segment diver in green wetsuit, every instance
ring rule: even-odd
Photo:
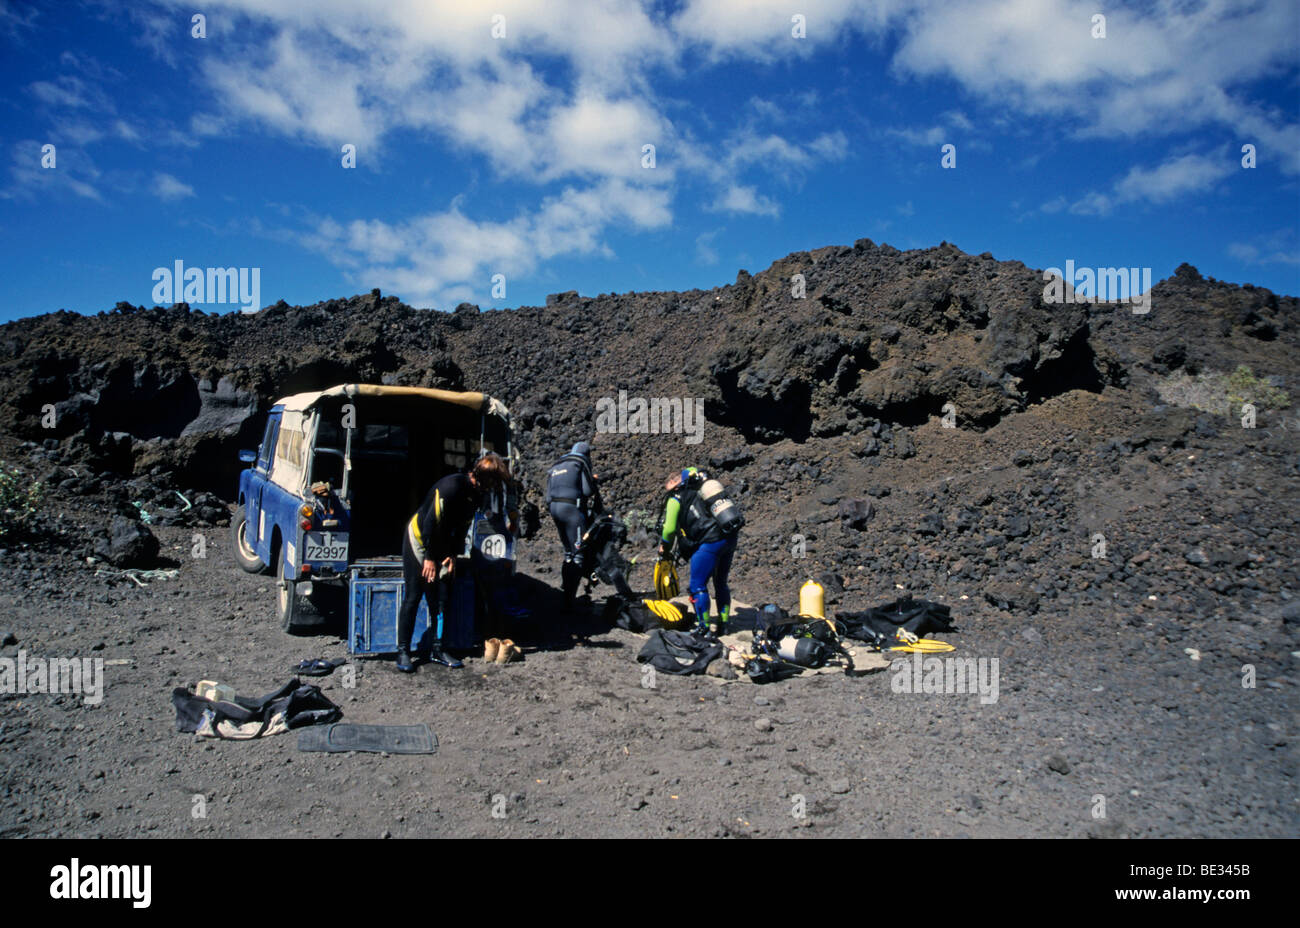
[[[666,557],[676,540],[679,553],[690,562],[689,592],[696,617],[696,629],[703,634],[725,634],[731,611],[731,599],[728,578],[737,546],[739,524],[728,533],[701,498],[701,487],[708,478],[706,473],[692,467],[673,475],[664,485],[669,494],[666,501],[659,550],[659,557]],[[710,601],[707,584],[712,578],[719,612],[717,622],[711,624]]]

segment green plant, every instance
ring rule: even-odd
[[[40,481],[31,481],[21,470],[9,468],[4,462],[0,460],[0,538],[27,526],[32,516],[38,511],[44,496],[44,489]]]
[[[1235,407],[1248,402],[1259,408],[1281,409],[1289,407],[1290,401],[1288,394],[1264,378],[1257,378],[1251,368],[1246,365],[1239,365],[1234,372],[1226,377],[1227,399]]]
[[[1192,376],[1180,371],[1167,377],[1158,384],[1157,391],[1164,402],[1218,414],[1238,415],[1243,404],[1250,403],[1258,409],[1285,409],[1291,405],[1289,394],[1276,386],[1268,379],[1257,377],[1248,365],[1240,365],[1231,374],[1209,371]]]
[[[634,533],[639,529],[651,534],[657,534],[660,529],[660,515],[654,511],[642,509],[631,509],[624,514],[623,520],[630,532]]]

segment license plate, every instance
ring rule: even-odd
[[[303,544],[303,563],[314,562],[329,562],[346,561],[348,556],[348,537],[344,534],[308,532],[305,537]]]

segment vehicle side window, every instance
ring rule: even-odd
[[[258,467],[265,471],[269,471],[276,443],[280,416],[277,412],[269,416],[264,436],[259,451]]]
[[[331,418],[322,415],[318,424],[315,442],[317,447],[337,448],[343,449],[345,441],[345,437],[338,424]]]
[[[358,436],[358,447],[369,450],[407,450],[409,446],[409,433],[407,427],[402,425],[382,424],[369,424],[362,427]]]
[[[305,457],[305,438],[304,433],[289,427],[280,429],[276,447],[275,458],[285,460],[291,467],[301,467]]]

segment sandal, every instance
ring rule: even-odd
[[[347,664],[347,659],[332,660],[323,658],[315,659],[304,659],[293,669],[293,673],[314,677],[319,677],[328,675],[337,667]]]

